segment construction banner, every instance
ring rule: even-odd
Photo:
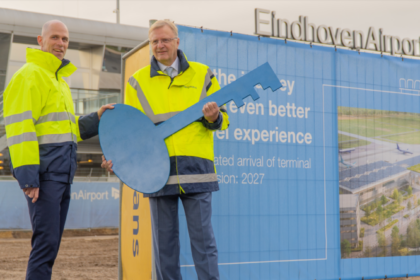
[[[420,77],[420,61],[323,46],[318,46],[270,38],[244,35],[179,26],[180,48],[190,60],[208,65],[222,87],[232,82],[266,62],[274,69],[283,87],[275,92],[256,87],[261,98],[253,102],[251,98],[244,100],[246,105],[238,109],[232,101],[227,105],[230,122],[229,130],[214,133],[215,143],[215,160],[220,188],[213,196],[213,223],[219,254],[219,267],[222,279],[236,280],[253,279],[350,279],[402,277],[420,275],[420,193]],[[183,279],[197,279],[194,267],[183,209],[180,207],[181,266]]]
[[[283,86],[275,92],[256,86],[260,100],[244,99],[245,105],[239,108],[232,102],[226,104],[231,124],[227,130],[215,132],[215,164],[221,191],[213,193],[213,212],[212,221],[218,249],[220,279],[230,280],[307,279],[367,279],[416,276],[420,275],[420,114],[420,61],[352,50],[287,41],[280,39],[244,35],[179,26],[180,48],[190,60],[208,65],[222,87],[227,85],[268,61]],[[151,239],[148,200],[125,186],[122,192],[121,233],[121,256],[124,279],[151,279]],[[197,280],[184,212],[180,203],[181,274],[184,280]],[[149,60],[149,49],[140,48],[127,57],[125,79]]]

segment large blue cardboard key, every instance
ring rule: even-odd
[[[144,193],[154,193],[163,188],[168,180],[170,169],[170,160],[164,139],[185,127],[191,123],[203,117],[202,108],[207,102],[216,102],[219,107],[233,100],[238,108],[244,105],[243,99],[249,96],[256,100],[260,97],[254,88],[258,83],[266,90],[269,86],[273,92],[282,86],[269,64],[265,63],[228,85],[166,121],[156,126],[147,116],[137,109],[127,105],[117,104],[113,110],[106,110],[101,118],[99,128],[99,137],[102,150],[106,159],[113,161],[113,171],[124,184],[137,191]]]

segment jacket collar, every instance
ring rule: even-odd
[[[182,51],[183,50],[178,49],[177,51],[177,55],[179,60],[179,74],[177,75],[181,75],[184,72],[189,68],[189,64],[185,55]],[[167,74],[161,71],[156,59],[154,56],[152,56],[151,63],[150,77],[152,78],[156,76],[160,76],[164,75],[167,76]]]
[[[68,77],[77,69],[69,60],[63,59],[62,61],[52,54],[47,52],[42,51],[37,49],[27,48],[26,53],[26,59],[27,63],[33,63],[47,70],[60,76]]]

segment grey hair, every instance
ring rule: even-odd
[[[163,20],[159,20],[152,24],[152,25],[149,29],[149,35],[150,37],[151,32],[155,30],[156,29],[160,28],[164,26],[169,26],[177,38],[178,36],[178,30],[175,24],[169,20],[167,19]]]

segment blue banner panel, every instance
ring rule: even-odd
[[[71,187],[71,200],[65,228],[68,229],[80,229],[110,227],[119,228],[119,183],[75,182]],[[0,198],[0,230],[23,229],[31,229],[28,210],[27,202],[22,191],[16,181],[4,181],[0,183],[0,188],[3,194]]]
[[[382,169],[366,179],[366,165],[371,164],[368,168],[379,169],[378,161],[406,160],[412,156],[397,150],[396,144],[407,131],[412,133],[409,144],[414,146],[416,129],[411,115],[398,123],[394,120],[396,126],[410,126],[407,130],[383,127],[370,133],[366,118],[367,113],[354,108],[373,109],[369,117],[375,119],[386,110],[388,121],[396,116],[394,112],[419,113],[420,82],[414,78],[420,74],[420,63],[417,61],[337,49],[262,37],[251,36],[179,26],[180,47],[189,59],[208,65],[223,87],[268,61],[283,86],[275,92],[256,87],[261,98],[254,102],[251,98],[245,99],[245,106],[238,108],[231,102],[227,104],[230,123],[228,130],[215,132],[215,162],[221,191],[213,193],[213,225],[219,252],[219,267],[222,279],[236,280],[259,279],[344,279],[379,278],[420,274],[420,268],[410,265],[418,262],[414,252],[420,244],[420,226],[414,225],[417,220],[417,192],[410,180],[420,181],[414,175],[387,185],[391,193],[386,195],[378,223],[370,228],[365,222],[365,206],[381,199],[379,191],[362,201],[361,195],[352,192],[352,188],[360,188],[355,179],[378,181],[386,177],[388,173]],[[197,279],[192,257],[184,211],[180,205],[181,270],[184,279]],[[380,134],[393,152],[402,154],[388,160],[377,146],[372,152],[359,149]],[[387,251],[382,257],[375,232],[382,230],[385,236],[381,241]],[[398,230],[392,228],[396,217],[407,220]],[[399,188],[400,204],[396,204],[391,196],[394,188]],[[355,161],[350,155],[363,156],[363,151],[368,162]],[[404,170],[415,165],[415,160],[402,163]],[[416,238],[407,239],[407,227]],[[402,150],[415,148],[401,144]],[[413,224],[401,215],[409,215]],[[347,124],[356,119],[357,126]],[[399,213],[397,207],[404,207],[405,211]]]

